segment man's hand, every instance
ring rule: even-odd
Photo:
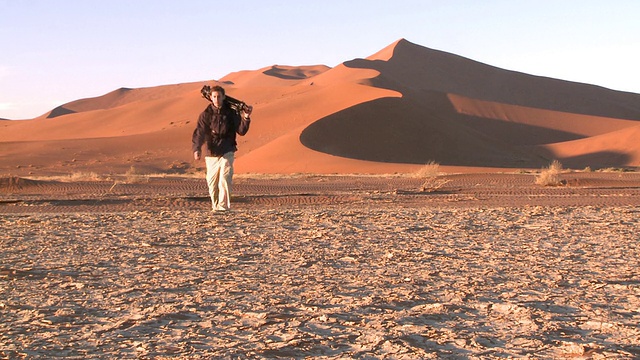
[[[253,109],[253,107],[251,106],[245,106],[242,111],[242,114],[244,119],[248,119],[250,116]]]
[[[194,159],[196,160],[200,160],[201,158],[201,153],[199,151],[195,151],[193,155],[194,155]]]

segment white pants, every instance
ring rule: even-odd
[[[212,210],[217,211],[230,210],[231,192],[233,172],[234,152],[229,152],[220,157],[205,157],[207,171],[206,176],[207,183],[212,203]]]

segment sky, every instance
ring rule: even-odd
[[[219,79],[234,71],[254,70],[273,65],[326,65],[332,67],[346,61],[371,55],[401,38],[422,46],[452,53],[501,68],[537,75],[597,85],[616,90],[640,93],[640,1],[634,0],[517,0],[331,0],[317,1],[295,0],[204,0],[0,0],[0,119],[26,119],[39,116],[62,104],[79,99],[99,96],[122,87],[134,88]]]

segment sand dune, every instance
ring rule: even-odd
[[[192,83],[160,86],[156,87],[135,89],[125,88],[121,88],[101,96],[93,98],[80,99],[60,106],[54,109],[41,117],[52,118],[64,115],[90,111],[110,109],[135,102],[141,102],[168,98],[172,99],[178,96],[191,93],[195,90],[199,90],[205,82]]]
[[[347,61],[333,68],[324,65],[302,66],[272,65],[260,69],[234,72],[216,81],[226,88],[228,94],[254,105],[254,120],[249,134],[239,139],[237,171],[243,173],[386,173],[414,171],[426,162],[434,161],[460,172],[481,168],[540,168],[556,158],[568,167],[640,167],[640,144],[636,142],[640,117],[640,95],[612,90],[596,86],[530,75],[502,69],[444,52],[431,49],[401,39],[368,57]],[[198,115],[207,105],[198,92],[203,85],[217,82],[203,81],[138,89],[121,88],[99,97],[79,100],[62,105],[35,119],[17,122],[3,121],[0,125],[0,172],[9,174],[78,172],[83,171],[110,172],[136,166],[154,171],[186,171],[202,165],[191,160],[190,137]]]
[[[640,162],[640,147],[638,144],[640,137],[640,124],[633,127],[591,137],[570,141],[545,145],[542,147],[559,158],[565,159],[565,162],[573,164],[577,167],[593,166],[590,164],[634,164],[636,167]]]

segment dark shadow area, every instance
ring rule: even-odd
[[[299,66],[295,67],[275,65],[262,72],[263,74],[286,80],[301,80],[310,78],[323,72],[330,69],[329,67],[325,66]]]
[[[273,67],[263,72],[263,74],[270,76],[276,77],[281,79],[290,80],[296,80],[305,79],[307,78],[306,74],[305,74],[301,71],[293,73],[290,71],[284,71],[280,69]]]
[[[537,126],[486,118],[464,115],[460,115],[458,121],[469,128],[488,135],[497,140],[507,144],[519,146],[531,146],[570,141],[585,138],[585,136],[579,134]]]
[[[608,151],[602,151],[600,152],[591,153],[573,157],[557,158],[557,160],[561,162],[565,168],[578,169],[582,169],[588,167],[594,168],[595,167],[601,168],[608,167],[620,167],[625,168],[632,158],[627,154],[618,152]]]
[[[53,109],[46,118],[54,118],[60,116],[77,113],[77,112],[66,108],[64,106],[60,106]]]
[[[416,97],[407,96],[400,98],[383,98],[357,105],[321,119],[307,127],[300,136],[301,143],[314,150],[342,157],[378,162],[424,164],[432,160],[442,165],[503,167],[539,167],[548,165],[549,160],[538,153],[533,145],[561,140],[575,140],[579,135],[550,129],[469,116],[456,113],[445,94],[432,92],[421,92]]]

